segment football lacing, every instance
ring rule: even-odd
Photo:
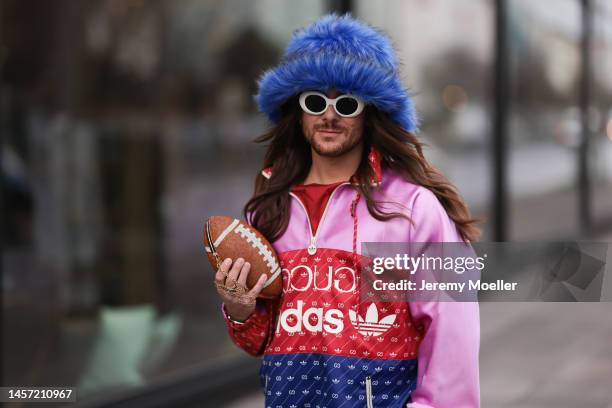
[[[260,238],[251,231],[246,228],[242,225],[238,225],[234,231],[246,239],[249,244],[253,247],[258,250],[259,254],[263,257],[270,271],[272,272],[276,271],[279,267],[277,263],[275,258],[272,253],[263,243]]]

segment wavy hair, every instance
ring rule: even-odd
[[[273,243],[285,232],[289,222],[289,192],[294,185],[304,181],[308,174],[312,162],[310,145],[303,135],[299,121],[301,112],[294,97],[282,107],[283,115],[277,125],[254,140],[258,143],[269,143],[264,160],[264,168],[272,166],[272,176],[269,180],[261,174],[256,175],[254,194],[244,207],[244,215],[251,223],[257,229]],[[363,157],[356,173],[359,180],[369,180],[374,174],[367,160],[367,154],[372,146],[381,153],[381,165],[397,172],[407,180],[427,188],[434,193],[450,217],[455,223],[461,238],[465,241],[476,241],[480,235],[480,230],[474,225],[482,221],[471,217],[468,207],[452,183],[437,169],[427,161],[423,153],[424,144],[417,139],[416,135],[405,130],[389,118],[387,114],[369,105],[365,112]],[[400,216],[411,221],[407,215],[397,212],[384,212],[381,208],[382,201],[378,201],[373,198],[373,190],[369,183],[363,182],[356,187],[364,198],[369,212],[373,217],[381,221],[386,221]]]

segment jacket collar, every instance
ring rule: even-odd
[[[373,171],[373,175],[370,179],[370,186],[374,187],[379,186],[382,182],[381,157],[379,151],[372,147],[368,155],[368,163]],[[261,173],[265,178],[270,179],[272,175],[272,167],[267,167],[262,170]],[[360,184],[357,174],[354,174],[350,179],[350,183],[355,186]]]

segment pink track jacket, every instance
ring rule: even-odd
[[[286,232],[273,244],[281,262],[284,290],[279,301],[258,301],[256,310],[242,325],[225,318],[232,341],[251,355],[264,357],[259,375],[266,398],[266,407],[275,408],[307,407],[354,407],[479,408],[479,309],[477,303],[428,302],[378,302],[360,304],[359,285],[360,242],[462,242],[456,227],[436,197],[430,190],[405,180],[390,169],[381,170],[378,160],[370,158],[377,175],[374,199],[399,203],[403,206],[391,210],[407,212],[415,226],[403,217],[379,222],[369,214],[365,202],[350,182],[339,185],[332,193],[317,230],[312,232],[305,208],[294,195],[290,202],[290,221]],[[270,177],[269,168],[262,173]]]

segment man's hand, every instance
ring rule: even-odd
[[[262,290],[267,278],[265,274],[261,276],[253,288],[249,291],[246,285],[247,278],[251,267],[250,263],[246,262],[242,258],[238,258],[233,264],[231,259],[227,257],[222,263],[215,276],[215,286],[224,303],[226,312],[233,320],[240,321],[245,321],[255,309],[255,300]]]

